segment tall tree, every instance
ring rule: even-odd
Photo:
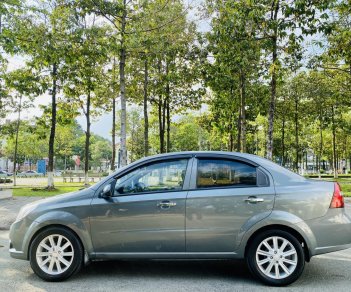
[[[208,44],[208,51],[214,62],[210,62],[208,69],[208,82],[215,94],[218,95],[222,93],[222,98],[228,98],[227,103],[233,104],[228,110],[235,111],[231,115],[229,123],[229,148],[231,152],[234,147],[234,132],[237,132],[237,137],[236,150],[242,152],[246,152],[246,146],[247,118],[246,109],[250,95],[250,86],[257,77],[260,70],[259,64],[261,57],[261,51],[256,36],[261,28],[259,27],[258,22],[262,16],[260,11],[252,1],[207,1],[207,2],[207,13],[216,15],[212,19],[212,30],[207,34]],[[227,93],[223,96],[224,91]]]
[[[108,62],[107,54],[107,50],[105,46],[106,40],[106,30],[96,25],[94,17],[91,21],[87,15],[81,15],[77,20],[76,26],[73,33],[75,44],[72,49],[72,51],[76,57],[66,61],[67,73],[67,82],[64,87],[65,92],[72,105],[81,110],[86,119],[85,157],[84,161],[85,183],[88,186],[88,177],[90,154],[91,120],[92,116],[97,115],[102,104],[106,103],[105,90],[101,90],[101,84],[103,84],[104,66]]]
[[[68,53],[72,44],[70,41],[71,29],[71,24],[74,18],[69,2],[64,0],[51,0],[44,2],[36,0],[30,2],[30,6],[21,13],[16,14],[11,21],[11,30],[16,39],[16,49],[20,52],[28,56],[27,64],[36,70],[35,74],[42,77],[47,82],[51,99],[51,119],[48,158],[48,188],[54,188],[53,172],[54,168],[54,148],[56,128],[57,100],[63,77],[61,70],[66,58],[71,57]]]
[[[14,166],[14,185],[16,185],[16,175],[17,157],[18,147],[19,135],[21,120],[21,113],[23,109],[30,107],[31,103],[35,96],[42,93],[42,88],[38,84],[40,83],[38,79],[34,77],[31,71],[27,69],[19,69],[6,74],[6,84],[9,89],[10,93],[10,98],[12,102],[12,107],[17,114],[16,126],[15,131],[15,139],[13,160]]]
[[[324,24],[322,20],[328,18],[328,14],[325,11],[333,1],[297,1],[265,0],[259,3],[264,11],[264,16],[261,20],[262,31],[258,38],[263,40],[265,44],[264,48],[268,55],[267,60],[269,64],[270,84],[270,96],[268,116],[267,158],[272,160],[273,156],[273,137],[274,123],[275,107],[277,91],[277,84],[281,68],[283,64],[281,59],[292,56],[295,60],[301,58],[301,45],[306,35],[310,35],[322,30],[325,28]]]

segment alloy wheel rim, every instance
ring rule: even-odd
[[[286,239],[278,236],[275,236],[264,239],[259,245],[256,251],[256,262],[260,270],[264,275],[274,279],[283,279],[291,275],[295,270],[297,266],[298,258],[296,250],[292,243]]]
[[[37,263],[41,270],[48,274],[55,275],[63,273],[70,267],[73,261],[74,255],[74,251],[72,243],[64,236],[59,234],[54,234],[46,237],[40,242],[37,248],[36,253],[36,257]]]

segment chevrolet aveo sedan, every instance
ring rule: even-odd
[[[351,241],[351,219],[345,214],[343,197],[339,185],[332,182],[308,180],[263,158],[247,154],[220,152],[183,152],[149,157],[133,163],[87,189],[58,196],[27,205],[21,209],[10,230],[10,253],[12,257],[29,261],[34,272],[44,280],[53,281],[64,280],[80,270],[84,263],[95,260],[130,259],[246,259],[250,271],[259,279],[269,285],[280,286],[289,284],[298,279],[311,256],[349,248]]]

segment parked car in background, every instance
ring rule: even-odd
[[[12,176],[13,174],[4,170],[0,170],[0,176]]]
[[[288,285],[300,277],[305,265],[313,256],[351,247],[351,218],[345,213],[343,197],[339,185],[333,182],[310,180],[300,176],[270,161],[254,155],[224,152],[183,152],[159,155],[142,159],[123,168],[87,189],[55,197],[27,205],[21,209],[10,231],[10,253],[12,257],[29,261],[34,272],[44,280],[53,281],[63,280],[74,274],[89,260],[134,259],[245,259],[251,272],[261,281],[272,286]]]
[[[41,177],[45,175],[43,173],[39,173],[33,170],[28,170],[30,171],[25,171],[17,174],[18,177]]]
[[[63,170],[55,170],[54,175],[55,176],[59,177],[62,176],[63,172]]]

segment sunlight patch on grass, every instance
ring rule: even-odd
[[[53,190],[48,190],[44,188],[17,188],[13,189],[13,196],[33,196],[48,197],[66,193],[77,191],[83,188],[83,186],[67,186],[63,187],[55,186],[57,187]]]

